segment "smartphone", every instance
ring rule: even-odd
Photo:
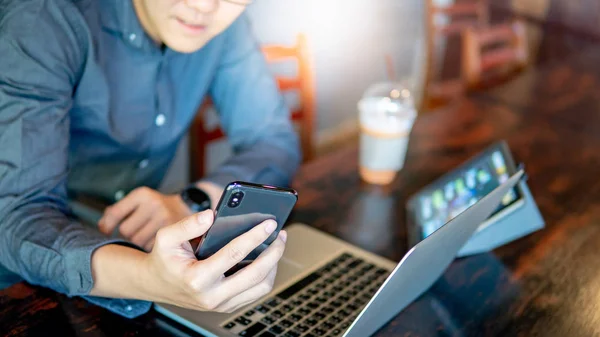
[[[231,241],[266,220],[271,219],[277,221],[277,228],[264,242],[247,256],[235,269],[239,269],[250,263],[260,255],[277,237],[279,232],[289,216],[298,199],[296,190],[237,181],[229,184],[225,189],[216,208],[214,223],[210,228],[200,239],[195,252],[197,258],[201,260],[209,257],[225,246]]]

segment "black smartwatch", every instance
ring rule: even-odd
[[[194,212],[200,212],[211,208],[211,202],[209,196],[203,191],[194,186],[190,186],[186,188],[181,192],[181,197],[188,207]]]

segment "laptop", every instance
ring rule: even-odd
[[[155,304],[156,310],[179,323],[206,336],[250,336],[271,337],[276,336],[297,337],[332,336],[363,337],[372,335],[423,293],[440,277],[453,260],[458,252],[480,225],[496,210],[502,199],[525,174],[520,170],[480,200],[418,243],[397,263],[381,257],[303,224],[294,224],[287,227],[288,235],[286,250],[279,264],[278,273],[272,293],[252,304],[231,314],[200,312],[169,305]]]

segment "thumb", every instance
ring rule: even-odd
[[[155,244],[165,248],[176,247],[180,247],[182,243],[187,242],[190,240],[197,238],[204,234],[211,226],[213,222],[214,215],[212,210],[208,210],[194,214],[172,225],[164,227],[158,231]]]

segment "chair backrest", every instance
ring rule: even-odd
[[[484,27],[488,24],[489,18],[488,0],[467,0],[448,5],[442,6],[437,5],[434,0],[425,0],[425,10],[427,26],[427,32],[426,59],[424,71],[424,80],[422,100],[420,110],[427,110],[428,106],[432,105],[431,101],[439,100],[443,101],[450,97],[453,97],[462,92],[464,86],[461,78],[451,80],[441,81],[436,78],[439,66],[435,63],[436,41],[440,38],[446,38],[454,36],[460,36],[464,30],[473,27]]]
[[[292,120],[300,123],[300,138],[304,161],[312,160],[315,151],[314,140],[315,108],[315,83],[313,73],[313,68],[309,50],[307,40],[304,34],[299,34],[296,40],[296,44],[292,46],[270,45],[261,48],[268,62],[272,63],[277,62],[283,62],[291,60],[297,62],[297,73],[295,77],[279,76],[275,77],[281,91],[285,91],[296,90],[299,94],[299,98],[298,107],[294,108],[291,113]]]
[[[463,76],[469,88],[474,88],[485,86],[486,82],[500,79],[508,73],[513,73],[524,68],[528,62],[528,48],[527,43],[526,28],[523,22],[516,20],[511,23],[503,24],[483,29],[469,29],[464,32],[462,60],[463,60]]]
[[[282,92],[289,91],[297,91],[299,95],[298,107],[292,108],[291,115],[291,120],[299,124],[300,138],[304,161],[312,160],[315,152],[314,137],[315,111],[315,89],[314,72],[307,40],[304,34],[298,34],[295,44],[291,46],[277,45],[266,45],[262,49],[266,59],[269,63],[292,61],[297,63],[297,73],[294,77],[286,76],[275,76],[279,88]],[[217,127],[207,131],[203,118],[206,111],[213,103],[207,98],[200,108],[191,129],[190,159],[192,179],[197,180],[205,175],[206,147],[212,142],[226,137],[221,128]]]

